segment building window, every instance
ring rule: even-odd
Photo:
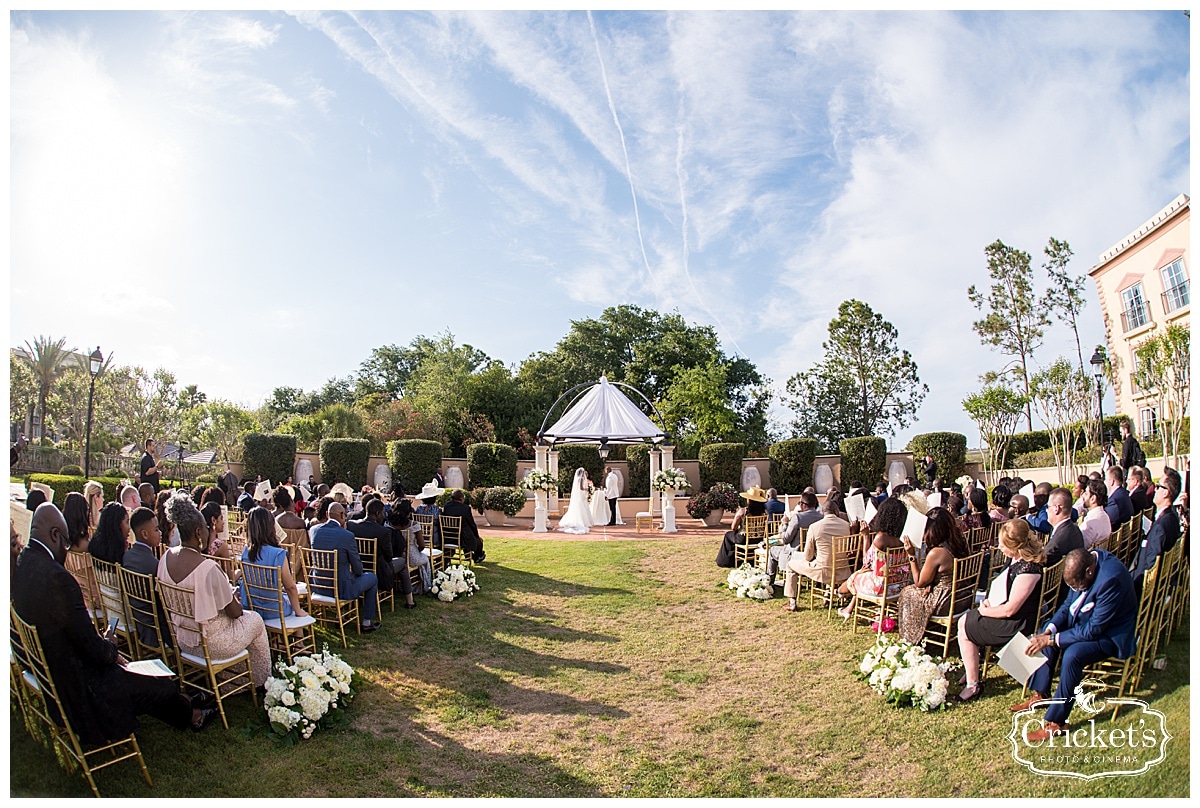
[[[1188,305],[1190,301],[1189,284],[1182,257],[1161,268],[1161,271],[1164,291],[1162,295],[1164,311],[1171,312]]]
[[[1144,407],[1139,410],[1139,437],[1142,439],[1155,439],[1157,436],[1157,411],[1155,407]]]
[[[1121,297],[1123,309],[1121,316],[1123,332],[1128,332],[1146,325],[1149,321],[1148,307],[1146,306],[1141,283],[1137,283],[1121,291]]]

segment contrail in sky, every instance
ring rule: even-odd
[[[608,81],[592,13],[588,10],[587,15],[592,36],[600,66],[601,74],[609,108],[619,134],[625,162],[625,169],[630,186],[636,227],[642,256],[648,275],[652,275],[645,249],[640,222],[640,217],[625,138],[615,107]]]

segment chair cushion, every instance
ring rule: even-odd
[[[334,605],[339,602],[342,603],[350,603],[355,601],[357,599],[342,599],[340,602],[329,596],[314,594],[309,595],[312,602],[328,605]]]
[[[317,621],[311,616],[300,617],[295,615],[290,615],[286,617],[286,629],[302,628],[313,624]],[[283,626],[278,618],[264,619],[264,625],[268,628],[279,630],[283,630]]]
[[[635,518],[643,518],[648,519],[652,518],[652,513],[648,512],[638,512],[635,514]]]
[[[297,591],[300,596],[305,596],[308,592],[308,588],[306,582],[296,582]]]
[[[211,664],[218,667],[242,661],[248,660],[249,656],[247,651],[244,650],[237,655],[224,659],[215,659],[211,660]],[[191,663],[198,666],[205,667],[207,664],[204,657],[191,654],[181,650],[178,652],[182,658]]]

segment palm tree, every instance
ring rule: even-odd
[[[66,368],[71,360],[74,349],[65,349],[66,338],[55,340],[45,336],[37,336],[31,346],[28,340],[25,344],[26,354],[21,357],[31,370],[38,388],[39,438],[44,437],[46,413],[46,400],[58,377]]]

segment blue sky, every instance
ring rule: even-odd
[[[509,364],[552,346],[575,320],[624,302],[670,312],[716,327],[727,352],[748,356],[781,390],[787,377],[819,360],[828,320],[846,297],[862,298],[895,324],[932,392],[897,446],[916,432],[950,428],[978,439],[959,403],[1002,358],[978,344],[966,287],[987,282],[983,247],[997,238],[1032,253],[1036,267],[1049,235],[1071,242],[1077,273],[1190,185],[1189,20],[1181,13],[760,12],[237,13],[11,13],[11,342],[47,333],[115,353],[119,363],[167,366],[209,394],[255,406],[277,385],[312,387],[354,371],[372,347],[445,331]],[[1104,337],[1099,305],[1091,285],[1081,327],[1086,353]],[[1056,325],[1036,359],[1075,354],[1069,331]]]

